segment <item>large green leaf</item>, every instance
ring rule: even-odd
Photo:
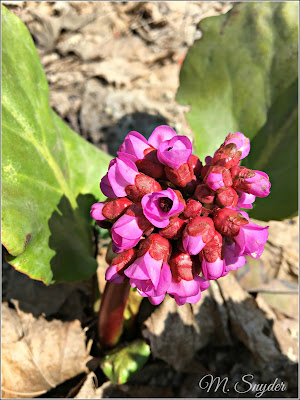
[[[266,198],[260,199],[256,198],[255,207],[251,215],[255,215],[255,218],[267,221],[273,219],[282,219],[288,216],[293,216],[298,209],[298,138],[296,133],[298,130],[298,107],[297,103],[298,95],[298,80],[295,80],[291,86],[285,90],[281,97],[274,103],[269,112],[267,122],[255,137],[251,144],[251,151],[246,161],[250,168],[254,165],[257,169],[268,172],[272,185],[270,195]]]
[[[121,384],[126,383],[131,376],[137,371],[141,369],[148,359],[150,354],[150,346],[144,341],[140,339],[137,339],[124,348],[116,349],[112,353],[107,355],[103,360],[100,365],[103,371],[110,381],[116,384]]]
[[[180,75],[180,87],[177,94],[178,102],[192,106],[187,118],[195,135],[196,152],[202,160],[207,155],[213,155],[228,133],[240,131],[250,138],[253,145],[251,152],[251,169],[258,169],[262,165],[267,173],[271,173],[272,183],[272,201],[264,199],[265,209],[273,205],[274,211],[279,208],[282,197],[276,197],[280,190],[288,192],[294,197],[292,201],[293,207],[287,207],[287,212],[265,214],[260,205],[251,214],[257,218],[284,218],[297,210],[295,206],[295,191],[290,190],[295,180],[278,180],[276,175],[272,174],[268,164],[256,161],[262,154],[255,153],[258,148],[253,139],[263,130],[267,134],[273,136],[272,130],[267,126],[272,117],[270,108],[277,101],[276,112],[283,114],[280,118],[273,119],[272,126],[281,135],[286,112],[283,97],[298,76],[298,2],[243,2],[224,15],[206,18],[199,24],[204,37],[191,47],[183,64]],[[289,136],[292,140],[287,141],[281,151],[295,155],[295,146],[297,142],[296,124],[291,124]],[[269,160],[279,155],[283,159],[279,146],[274,154],[268,153]],[[285,159],[285,165],[291,163],[290,170],[294,164],[290,157]],[[293,97],[294,102],[293,107],[297,107],[297,99]],[[273,125],[280,121],[280,126]],[[268,143],[273,141],[270,137]]]
[[[59,281],[73,281],[89,277],[95,272],[97,265],[93,256],[89,212],[89,207],[100,195],[99,180],[107,168],[109,157],[84,140],[65,125],[49,106],[49,91],[46,78],[33,42],[28,30],[20,19],[2,7],[2,183],[2,242],[10,254],[8,260],[16,269],[48,284]]]

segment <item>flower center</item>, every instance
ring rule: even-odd
[[[173,201],[170,199],[166,197],[161,197],[159,201],[159,205],[162,211],[166,213],[168,213],[171,209],[173,205]]]

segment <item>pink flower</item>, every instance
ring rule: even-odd
[[[236,205],[236,207],[244,209],[251,209],[253,208],[252,204],[255,200],[256,197],[252,194],[250,194],[242,192],[238,192],[239,199]]]
[[[249,217],[247,213],[243,211],[239,212],[236,210],[226,208],[216,211],[214,218],[214,223],[216,228],[220,233],[233,239],[236,244],[235,251],[235,255],[249,255],[253,258],[257,258],[261,256],[266,242],[268,237],[268,227],[262,227],[249,221]]]
[[[136,287],[141,295],[145,297],[149,297],[154,298],[159,296],[162,300],[170,284],[172,277],[169,265],[166,262],[168,259],[170,251],[170,244],[168,240],[163,238],[157,234],[152,234],[142,242],[137,254],[138,258],[123,272],[130,280],[131,287]]]
[[[236,254],[241,255],[248,255],[255,259],[260,257],[263,252],[265,244],[268,238],[269,233],[268,231],[268,227],[262,227],[249,221],[248,225],[241,226],[238,235],[234,237],[236,245]]]
[[[229,271],[236,270],[239,268],[243,267],[246,262],[245,256],[241,255],[235,255],[236,252],[235,249],[236,246],[234,242],[229,240],[229,243],[226,243],[227,240],[225,240],[225,244],[223,246],[223,252],[225,268],[224,272],[228,273]]]
[[[125,188],[130,185],[135,185],[135,178],[139,173],[137,168],[134,162],[125,157],[121,158],[116,158],[111,161],[109,169],[107,174],[101,179],[100,187],[104,195],[111,198],[128,196],[127,195]]]
[[[240,161],[249,153],[250,147],[249,139],[239,132],[228,135],[213,157],[206,156],[204,167],[197,156],[192,155],[192,144],[186,136],[178,136],[171,127],[162,124],[153,131],[148,141],[139,133],[135,131],[129,132],[119,149],[118,156],[110,162],[107,174],[102,178],[100,186],[104,194],[108,197],[105,202],[99,202],[92,205],[90,213],[98,225],[111,231],[112,241],[112,249],[117,255],[112,261],[106,271],[106,280],[115,283],[128,282],[153,304],[161,304],[167,292],[180,305],[197,302],[201,297],[201,292],[209,286],[209,280],[215,280],[244,265],[246,255],[256,258],[261,255],[268,237],[267,228],[263,228],[251,222],[247,213],[239,208],[251,208],[256,197],[264,197],[269,194],[271,185],[267,174],[240,166]]]
[[[171,295],[175,300],[178,305],[184,305],[185,303],[189,303],[193,304],[198,302],[201,297],[201,292],[205,290],[209,286],[209,282],[200,276],[196,275],[193,280],[187,281],[182,279],[180,282],[176,282],[172,281],[168,288],[167,293]]]
[[[271,184],[269,178],[267,174],[263,172],[249,169],[245,167],[236,166],[231,169],[231,173],[233,181],[233,188],[238,191],[241,191],[246,193],[251,194],[257,197],[265,197],[269,195],[270,191]]]
[[[140,240],[144,232],[151,227],[151,223],[144,217],[141,206],[135,204],[129,207],[125,214],[118,219],[113,225],[111,230],[113,243],[114,245],[113,252],[118,253],[130,248],[135,247]]]
[[[103,194],[110,198],[122,197],[126,196],[135,202],[140,201],[145,194],[155,191],[161,190],[160,184],[153,178],[139,172],[134,162],[122,155],[118,158],[111,160],[108,172],[102,179],[100,185]]]
[[[206,244],[208,242],[212,239],[215,233],[214,225],[212,219],[207,217],[193,217],[189,222],[184,230],[182,244],[183,242],[183,247],[188,254],[194,255],[198,254],[202,250]]]
[[[225,145],[230,143],[234,143],[236,146],[238,151],[241,152],[241,159],[245,158],[249,153],[250,151],[250,140],[243,133],[237,132],[235,133],[229,133],[224,142]]]
[[[165,228],[170,222],[170,217],[180,213],[184,209],[184,205],[179,199],[174,190],[167,188],[169,189],[158,192],[154,192],[144,196],[141,203],[143,208],[144,216],[155,226],[161,228]]]
[[[125,156],[134,162],[135,162],[144,158],[145,154],[145,150],[149,149],[153,148],[152,147],[148,142],[144,136],[139,133],[135,131],[131,131],[125,138],[124,142],[121,145],[117,154],[120,156],[122,155]]]
[[[173,169],[177,170],[184,164],[188,163],[190,159],[192,152],[192,145],[190,140],[185,136],[176,136],[171,139],[163,142],[159,145],[157,156],[160,162],[165,165]]]
[[[165,141],[168,140],[172,139],[173,137],[177,136],[177,133],[170,127],[166,125],[163,125],[159,126],[153,131],[148,140],[148,143],[155,148],[158,149],[160,144]]]
[[[100,202],[92,205],[91,208],[90,213],[91,217],[97,221],[101,221],[106,219],[106,217],[102,215],[102,210],[105,205],[105,203],[104,202]]]

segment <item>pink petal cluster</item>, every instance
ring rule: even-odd
[[[231,271],[242,267],[246,261],[245,256],[256,258],[260,257],[268,237],[268,229],[252,223],[246,212],[239,209],[251,209],[256,197],[266,197],[270,192],[271,185],[267,174],[240,166],[240,160],[246,157],[250,150],[250,140],[239,132],[228,135],[213,157],[206,156],[204,166],[196,155],[192,155],[192,144],[186,136],[179,136],[171,127],[163,125],[155,129],[148,140],[138,132],[132,131],[126,137],[118,152],[118,157],[111,161],[107,174],[101,180],[100,187],[104,195],[108,197],[105,202],[95,203],[91,208],[91,215],[101,227],[109,229],[112,238],[113,250],[116,254],[106,271],[106,280],[115,283],[121,283],[127,280],[144,297],[148,297],[151,303],[156,305],[162,302],[167,293],[174,299],[178,305],[198,302],[201,297],[201,292],[208,288],[210,280],[215,280],[226,275]]]

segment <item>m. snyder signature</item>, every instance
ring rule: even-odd
[[[234,383],[233,389],[238,393],[242,394],[246,393],[250,391],[256,392],[254,397],[260,397],[266,392],[273,392],[284,391],[287,389],[286,385],[277,378],[276,378],[274,382],[269,384],[263,383],[253,383],[254,376],[251,374],[247,374],[241,377],[241,381]],[[199,382],[199,388],[210,392],[216,381],[214,392],[216,392],[221,387],[222,392],[225,394],[230,390],[227,386],[228,382],[228,376],[222,379],[219,377],[214,377],[210,374],[203,376]]]

